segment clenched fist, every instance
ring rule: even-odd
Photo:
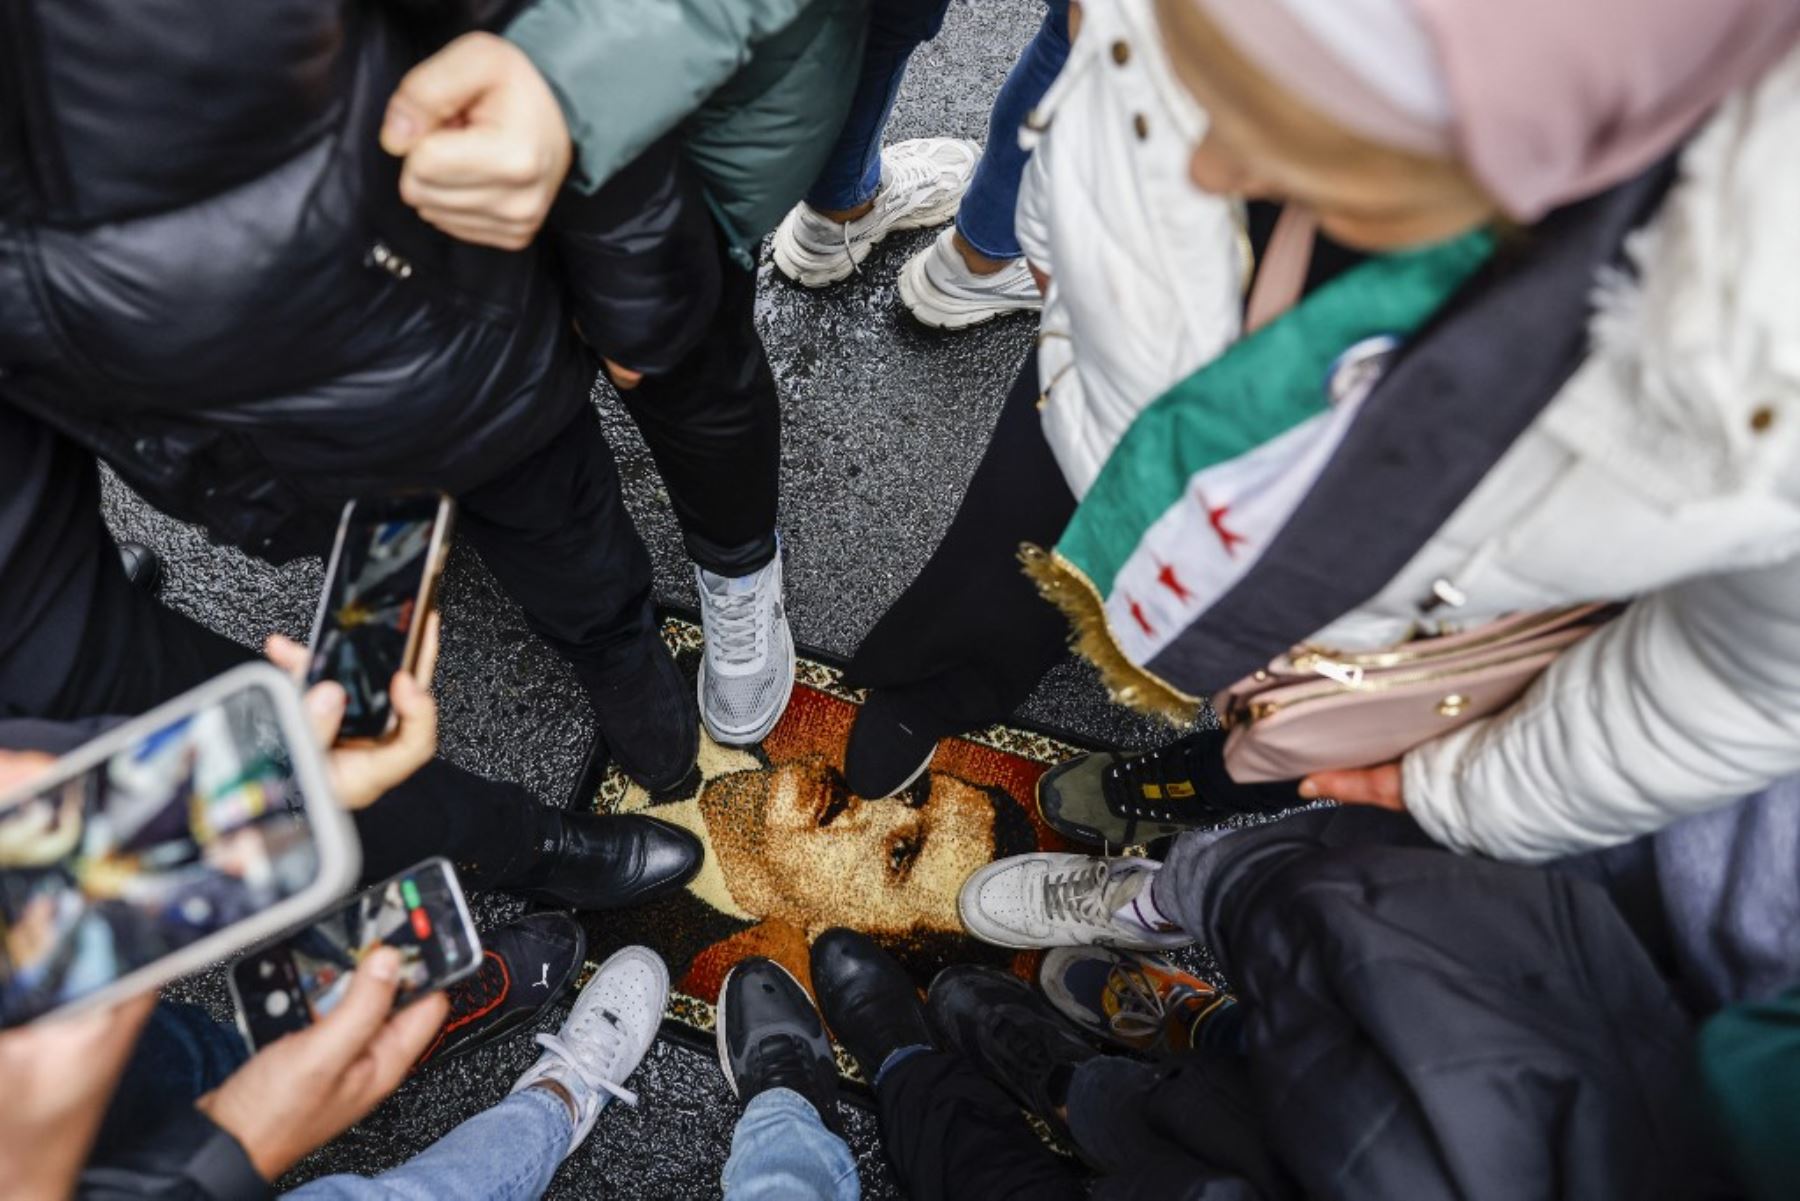
[[[550,87],[524,52],[503,38],[484,32],[462,36],[406,74],[390,100],[380,136],[384,150],[404,159],[400,185],[401,197],[431,224],[454,238],[515,251],[531,244],[572,166],[573,148],[562,109]]]

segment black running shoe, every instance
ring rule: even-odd
[[[1096,752],[1070,759],[1042,775],[1037,786],[1038,806],[1047,824],[1074,841],[1110,848],[1140,845],[1196,828],[1215,827],[1243,814],[1280,812],[1303,804],[1295,782],[1241,784],[1231,779],[1223,763],[1224,730],[1199,731],[1156,750],[1140,754]]]
[[[542,1013],[568,991],[585,960],[586,942],[583,928],[566,914],[540,911],[483,934],[483,961],[477,972],[446,990],[451,1012],[438,1038],[420,1059],[420,1066],[446,1061],[498,1041],[536,1024]]]
[[[838,1087],[836,1064],[825,1028],[806,990],[786,969],[766,958],[749,958],[733,967],[720,990],[716,1016],[716,1036],[720,1068],[741,1104],[770,1089],[787,1088],[805,1097],[831,1129],[840,1129],[837,1109]]]
[[[821,1011],[834,1035],[855,1060],[865,1080],[873,1086],[882,1065],[894,1051],[907,1046],[932,1045],[918,991],[912,978],[892,957],[865,934],[838,927],[821,934],[812,947],[811,972]]]
[[[957,964],[939,973],[930,987],[925,1010],[938,1047],[962,1056],[1025,1107],[1062,1132],[1064,1127],[1055,1110],[1067,1097],[1057,1094],[1056,1083],[1060,1074],[1065,1091],[1068,1071],[1100,1053],[1081,1038],[1040,993],[1015,976],[996,969]]]

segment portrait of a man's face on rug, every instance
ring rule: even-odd
[[[792,700],[782,721],[759,748],[723,748],[702,736],[699,783],[686,795],[656,803],[614,769],[607,773],[594,803],[598,813],[646,813],[689,829],[706,845],[706,864],[682,895],[631,910],[580,915],[589,930],[589,957],[597,962],[620,946],[639,942],[657,949],[669,963],[674,989],[669,1018],[702,1033],[713,1029],[713,1005],[725,975],[741,959],[759,954],[776,960],[808,982],[810,940],[833,926],[849,926],[874,936],[910,969],[923,987],[940,968],[961,961],[1027,968],[1026,960],[968,937],[957,915],[957,891],[970,874],[995,859],[1037,849],[1066,849],[1038,815],[1034,792],[1039,776],[1080,748],[1040,733],[1004,727],[941,742],[926,773],[896,797],[872,801],[851,794],[840,772],[858,695],[841,684],[838,669],[801,652]],[[669,617],[663,630],[689,678],[697,672],[702,643],[699,625]]]

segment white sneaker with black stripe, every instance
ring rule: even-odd
[[[773,263],[787,278],[808,288],[822,287],[849,277],[879,243],[891,233],[941,224],[952,219],[969,185],[980,156],[980,147],[972,141],[947,138],[922,138],[898,142],[881,150],[881,182],[871,211],[847,223],[829,220],[803,201],[788,213],[773,236]]]
[[[728,579],[696,567],[705,644],[697,688],[700,717],[712,740],[726,746],[748,746],[760,742],[778,724],[791,696],[795,674],[795,649],[784,606],[780,547],[773,559],[756,574]]]

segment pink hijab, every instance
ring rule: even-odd
[[[1511,217],[1526,222],[1627,179],[1672,149],[1726,96],[1756,79],[1800,42],[1800,0],[1195,0],[1237,48],[1275,80],[1323,113],[1383,144],[1459,157]],[[1417,38],[1395,37],[1404,24]],[[1441,112],[1430,103],[1441,92]]]

